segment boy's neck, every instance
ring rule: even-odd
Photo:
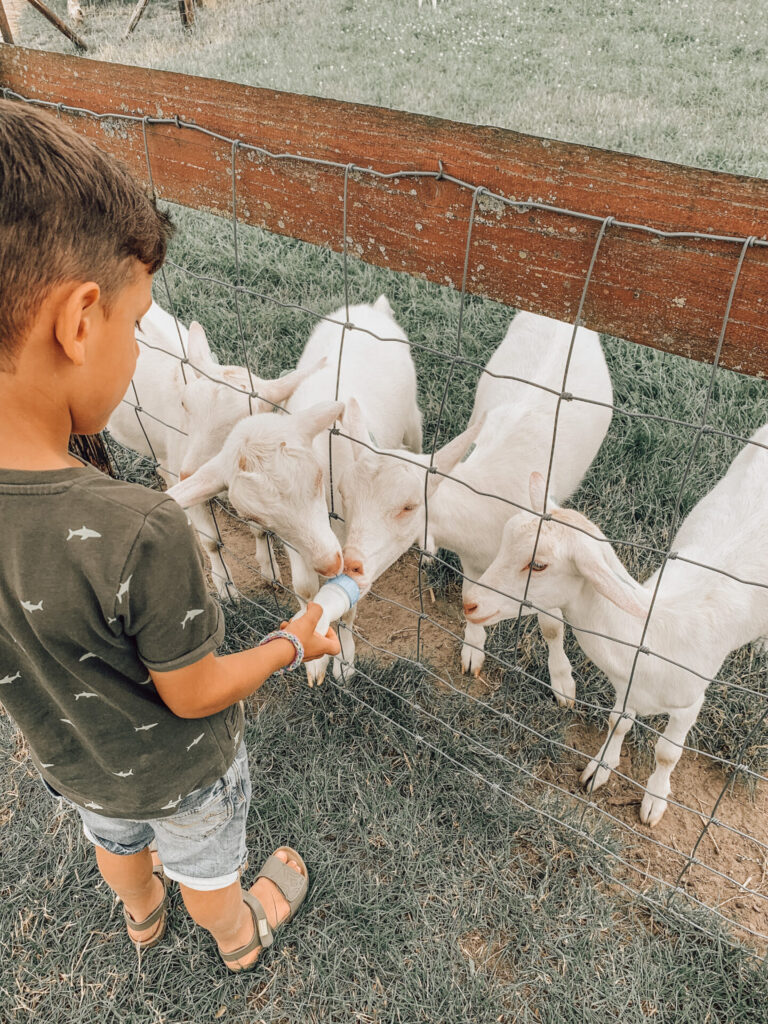
[[[18,393],[13,386],[11,375],[0,373],[0,469],[15,469],[33,471],[40,471],[83,466],[81,462],[68,453],[71,424],[68,409],[55,408],[45,393]]]

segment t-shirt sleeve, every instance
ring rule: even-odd
[[[116,594],[114,616],[122,622],[124,634],[135,639],[138,655],[148,668],[158,671],[170,671],[190,665],[216,649],[224,638],[224,617],[220,606],[210,595],[203,568],[202,553],[184,511],[172,499],[160,503],[147,515],[128,556]]]

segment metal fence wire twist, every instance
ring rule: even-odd
[[[453,480],[477,495],[495,499],[539,518],[531,566],[535,560],[542,524],[551,516],[501,496],[478,489],[436,468],[435,455],[453,375],[458,365],[545,391],[557,398],[544,494],[549,493],[561,403],[580,402],[604,407],[629,420],[656,420],[695,432],[676,497],[669,536],[673,537],[679,524],[683,495],[698,446],[705,435],[767,447],[707,423],[722,348],[741,271],[752,247],[768,245],[763,239],[687,231],[666,232],[652,227],[530,201],[516,201],[447,173],[440,162],[438,171],[404,169],[389,173],[288,152],[274,153],[260,146],[226,136],[178,118],[106,113],[34,99],[4,88],[0,92],[8,98],[99,121],[123,121],[140,125],[150,186],[155,190],[148,131],[152,126],[169,126],[206,135],[229,145],[232,186],[231,220],[235,283],[188,269],[170,259],[166,263],[194,280],[213,283],[231,291],[243,361],[249,380],[249,411],[255,398],[281,409],[257,392],[239,304],[243,295],[313,316],[342,328],[336,383],[337,399],[345,334],[353,328],[382,341],[402,343],[402,338],[384,338],[350,321],[349,239],[349,178],[353,174],[381,179],[430,179],[443,181],[471,194],[455,344],[451,354],[411,340],[405,344],[445,361],[447,369],[424,482],[425,522],[423,542],[410,549],[418,555],[418,611],[373,589],[368,597],[415,616],[416,655],[411,659],[373,642],[343,621],[338,624],[374,655],[395,656],[498,722],[500,736],[505,726],[515,727],[564,754],[584,757],[586,752],[538,731],[509,710],[507,679],[501,709],[455,683],[425,662],[424,622],[452,641],[467,642],[429,613],[424,568],[427,557],[448,566],[439,555],[428,551],[429,519],[428,481],[431,473]],[[697,423],[579,397],[567,390],[570,361],[595,265],[606,233],[616,231],[642,232],[663,239],[693,239],[733,244],[736,263],[706,390],[701,418]],[[667,918],[677,919],[710,936],[732,943],[731,932],[715,931],[707,925],[710,916],[753,939],[762,953],[768,940],[768,925],[753,928],[722,911],[724,902],[714,906],[684,887],[685,877],[693,865],[758,902],[764,914],[768,911],[768,895],[759,888],[751,888],[701,858],[701,843],[713,825],[752,844],[759,851],[764,875],[768,864],[768,844],[716,816],[723,798],[738,774],[766,784],[768,778],[742,760],[768,716],[768,694],[735,679],[717,679],[718,684],[747,695],[755,701],[757,715],[734,760],[681,743],[669,742],[721,767],[723,785],[708,814],[670,796],[666,800],[677,813],[691,815],[700,824],[693,847],[687,853],[631,825],[593,799],[594,775],[586,792],[574,792],[516,762],[506,751],[494,748],[373,677],[357,663],[355,672],[376,690],[407,707],[420,721],[432,721],[462,740],[469,752],[513,770],[529,782],[532,789],[555,798],[533,803],[366,701],[347,680],[348,663],[341,660],[341,680],[328,677],[328,683],[384,724],[402,732],[492,792],[574,833],[624,869],[605,878]],[[533,209],[593,223],[597,230],[578,305],[560,391],[515,376],[494,374],[462,353],[462,333],[476,209],[482,195],[520,211]],[[297,302],[284,302],[242,285],[237,204],[237,158],[245,151],[267,160],[305,163],[344,178],[340,221],[345,321],[339,321]],[[716,681],[644,645],[664,568],[675,559],[725,576],[749,587],[768,587],[768,581],[746,579],[683,556],[671,549],[617,538],[602,541],[662,558],[639,643],[593,633],[634,650],[632,667],[623,702],[624,715],[640,658],[655,658],[709,683]],[[656,847],[682,862],[674,883],[622,855],[586,828],[586,817],[605,822],[634,843]],[[486,650],[486,657],[515,676],[549,688],[549,684],[517,662],[523,608],[559,618],[527,599],[532,570],[529,566],[509,656]],[[272,577],[247,560],[247,568],[271,584],[272,602],[268,605],[241,593],[242,602],[259,608],[274,623],[282,618],[277,590],[287,597],[298,595],[274,577],[273,539],[291,546],[267,530]],[[141,417],[152,420],[173,431],[180,430],[143,406],[134,384],[124,401],[133,408],[156,467],[171,477],[176,475],[158,461]],[[425,467],[402,452],[385,452],[334,427],[329,430],[331,477],[331,519],[342,520],[334,498],[332,437],[337,434],[383,457]],[[225,544],[218,517],[248,524],[227,504],[215,498],[210,504],[216,535],[208,538],[234,562],[244,562],[241,554]],[[179,361],[186,382],[186,368],[241,393],[237,384],[210,375],[205,367],[191,365],[179,330],[182,357],[165,354]],[[164,267],[160,276],[168,308],[176,319],[176,307]],[[645,786],[599,760],[601,765],[643,795]],[[556,813],[563,803],[582,808],[577,824]],[[580,708],[605,714],[610,709],[579,695],[574,700]],[[651,724],[635,719],[634,726],[657,738],[663,734]],[[683,912],[681,900],[708,912],[691,917]],[[233,584],[226,562],[220,558],[222,583]],[[611,739],[621,719],[621,714],[608,732]],[[589,532],[569,521],[567,528]]]

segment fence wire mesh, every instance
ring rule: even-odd
[[[288,152],[276,153],[180,119],[105,113],[23,97],[5,87],[4,97],[99,121],[122,121],[140,125],[150,186],[157,186],[148,141],[153,126],[169,126],[210,136],[230,146],[232,281],[168,260],[166,265],[179,275],[218,286],[230,293],[238,329],[238,345],[248,386],[224,378],[189,360],[168,274],[161,269],[161,302],[175,318],[181,356],[165,352],[187,383],[189,371],[248,397],[248,414],[257,413],[257,400],[277,411],[287,411],[261,394],[240,306],[244,297],[299,312],[341,329],[333,399],[339,397],[345,337],[355,329],[383,343],[403,343],[442,361],[445,374],[426,467],[406,451],[384,451],[337,426],[329,428],[330,520],[343,526],[343,505],[334,480],[333,437],[343,438],[381,458],[407,462],[424,472],[424,529],[408,553],[415,561],[416,608],[374,585],[365,599],[412,616],[413,657],[373,641],[351,622],[340,621],[338,631],[362,645],[372,658],[397,659],[420,670],[433,685],[458,697],[496,726],[495,746],[469,732],[472,723],[442,718],[408,695],[382,683],[358,658],[354,675],[385,696],[388,713],[356,692],[351,662],[342,655],[327,683],[383,723],[410,736],[434,754],[497,795],[561,825],[607,854],[617,869],[605,880],[620,887],[634,900],[643,901],[663,917],[682,920],[713,936],[713,920],[727,926],[728,941],[747,935],[762,954],[768,939],[768,841],[717,815],[737,778],[764,785],[768,778],[748,762],[748,751],[767,742],[768,690],[758,686],[765,674],[761,666],[738,677],[711,676],[649,647],[646,641],[665,571],[673,561],[712,572],[748,588],[767,588],[768,579],[748,578],[679,553],[672,547],[680,521],[685,491],[699,447],[706,436],[764,449],[766,445],[708,421],[719,361],[743,267],[752,247],[768,245],[763,239],[686,231],[667,232],[645,225],[529,201],[515,201],[444,171],[403,169],[388,173]],[[550,493],[561,409],[566,402],[602,407],[628,422],[659,421],[692,433],[667,533],[671,541],[664,547],[620,537],[596,537],[585,525],[570,520],[563,525],[608,545],[660,559],[638,642],[581,626],[578,633],[602,638],[633,652],[624,692],[613,707],[590,699],[590,682],[574,667],[579,688],[573,702],[577,710],[611,716],[608,732],[584,792],[559,783],[548,769],[516,756],[504,739],[511,726],[562,760],[592,758],[590,753],[534,727],[513,709],[509,679],[525,680],[550,690],[541,666],[521,663],[525,612],[543,614],[561,628],[570,624],[556,610],[538,605],[528,597],[543,528],[554,519],[545,502],[539,510],[488,489],[480,489],[436,466],[436,455],[457,367],[469,368],[484,376],[537,388],[556,399],[547,465],[541,466],[545,499]],[[569,372],[593,273],[606,234],[617,231],[642,232],[661,239],[680,238],[732,244],[734,255],[733,273],[698,421],[585,398],[568,390]],[[595,224],[594,244],[585,273],[559,390],[522,377],[495,373],[462,351],[475,215],[483,196],[519,210],[538,210]],[[449,352],[412,340],[378,335],[351,320],[350,244],[355,236],[349,189],[351,174],[380,179],[440,180],[471,196],[455,340]],[[339,213],[345,318],[341,321],[300,301],[287,302],[243,284],[238,227],[238,156],[248,152],[268,161],[305,163],[341,178],[344,187]],[[509,516],[521,511],[537,518],[535,538],[521,593],[480,585],[519,604],[508,652],[474,645],[435,615],[428,574],[432,565],[455,571],[455,565],[430,547],[430,479],[451,479],[475,496],[509,505]],[[719,770],[719,788],[710,808],[670,795],[668,815],[684,815],[697,824],[691,848],[680,848],[672,832],[668,842],[625,820],[595,792],[599,770],[605,769],[637,794],[622,803],[638,804],[649,790],[605,757],[615,736],[629,725],[681,753],[694,754]],[[753,718],[732,758],[687,743],[688,728],[680,738],[634,715],[631,697],[640,665],[651,662],[683,670],[706,687],[713,682],[754,702]],[[235,529],[253,525],[220,496],[210,501],[209,529],[195,527],[214,552],[212,572],[219,595],[236,592],[230,563],[247,570],[263,587],[238,598],[277,625],[285,616],[285,605],[299,595],[280,578],[275,546],[292,547],[264,523],[269,571],[226,540]],[[505,671],[501,692],[482,693],[470,684],[457,685],[451,673],[434,666],[425,626],[434,634],[482,653],[493,668]],[[123,402],[132,409],[155,466],[168,484],[178,479],[178,468],[162,464],[150,436],[156,428],[184,435],[164,410],[145,406],[134,382]],[[705,838],[719,855],[716,833],[741,840],[750,875],[740,880],[705,857]],[[462,741],[466,757],[459,759],[421,731],[430,722]],[[736,916],[722,908],[748,897],[755,916]],[[647,849],[663,852],[667,871],[651,870]],[[606,842],[595,823],[606,823],[624,843]],[[700,886],[687,884],[694,868],[716,884]],[[504,768],[503,784],[487,770],[490,765]],[[401,706],[409,710],[405,722],[392,710]],[[685,904],[706,912],[691,917]],[[462,582],[480,582],[462,573]]]

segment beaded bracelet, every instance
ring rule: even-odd
[[[295,655],[290,664],[276,671],[277,675],[294,670],[302,664],[304,657],[304,648],[299,638],[292,633],[284,630],[276,630],[269,633],[261,640],[257,646],[261,646],[275,639],[285,639],[291,642],[295,651]]]

